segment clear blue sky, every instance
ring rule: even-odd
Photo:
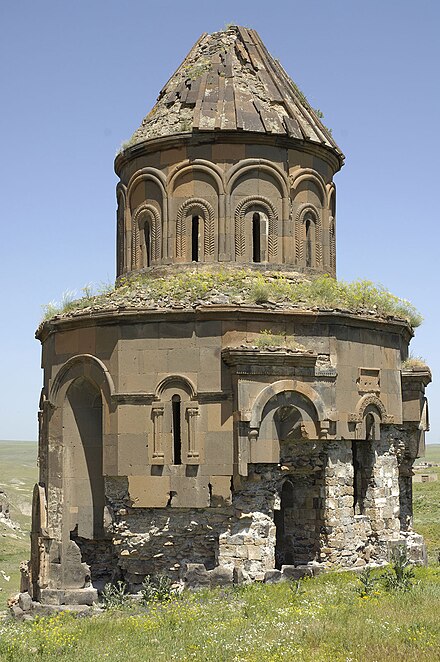
[[[60,299],[65,290],[81,291],[83,285],[115,279],[115,184],[113,159],[121,143],[131,135],[153,104],[157,94],[202,32],[213,32],[232,22],[256,29],[268,47],[307,96],[311,104],[325,113],[324,121],[346,155],[346,165],[336,177],[337,198],[338,277],[344,279],[368,278],[386,285],[394,293],[411,300],[426,317],[412,344],[414,354],[423,356],[433,368],[435,382],[429,389],[431,413],[430,442],[440,442],[440,308],[439,304],[440,224],[437,196],[439,188],[440,118],[440,3],[436,0],[335,0],[222,2],[114,0],[17,0],[0,2],[0,62],[2,151],[0,181],[2,194],[0,255],[2,294],[1,352],[3,375],[0,397],[0,439],[35,439],[37,435],[36,414],[42,380],[39,343],[33,337],[44,303]]]

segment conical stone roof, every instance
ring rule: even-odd
[[[317,143],[335,150],[342,164],[343,156],[328,130],[320,121],[316,113],[279,63],[270,55],[259,36],[254,30],[232,25],[226,30],[210,34],[203,34],[193,47],[183,62],[161,91],[155,105],[132,137],[127,146],[159,137],[192,132],[211,131],[244,131],[275,135],[282,135],[302,141]]]

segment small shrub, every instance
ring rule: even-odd
[[[370,567],[366,567],[360,574],[358,578],[361,585],[355,588],[360,597],[369,597],[375,593],[376,593],[376,586],[380,579],[379,577],[372,577],[372,570]]]
[[[296,342],[293,337],[286,337],[280,334],[274,334],[269,330],[265,329],[252,341],[255,346],[260,349],[265,349],[271,347],[283,348],[300,351],[305,351],[305,347]]]
[[[296,598],[296,597],[301,595],[305,593],[305,591],[303,587],[303,581],[302,579],[298,579],[290,582],[289,583],[289,588],[291,592],[292,597]]]
[[[383,575],[383,579],[386,590],[391,591],[401,591],[405,592],[410,591],[413,586],[413,582],[412,581],[415,575],[414,570],[407,557],[406,550],[402,547],[397,547],[393,550],[392,557],[392,567]]]
[[[178,596],[177,589],[172,585],[173,583],[171,579],[163,574],[153,578],[149,575],[147,575],[144,580],[141,591],[142,601],[145,605],[151,602],[166,602]]]
[[[410,355],[406,360],[402,362],[402,369],[422,368],[427,367],[427,363],[425,359],[419,356],[416,356]]]
[[[270,288],[266,283],[257,281],[251,288],[250,296],[252,300],[256,303],[264,303],[269,301],[270,295]]]
[[[128,596],[126,592],[126,587],[125,583],[119,580],[116,584],[108,583],[105,586],[102,593],[102,605],[104,609],[115,609],[120,608],[126,605],[127,603]]]

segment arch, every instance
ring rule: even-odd
[[[259,429],[263,416],[263,412],[266,405],[273,396],[283,392],[295,392],[302,396],[309,401],[316,413],[316,418],[318,422],[324,421],[326,417],[324,404],[318,393],[310,386],[296,380],[280,380],[263,388],[255,399],[251,412],[250,422],[249,424],[250,428]]]
[[[326,186],[328,199],[328,205],[329,211],[331,216],[335,217],[336,215],[336,189],[335,184],[332,182]]]
[[[349,415],[348,421],[357,425],[355,431],[356,439],[366,439],[367,431],[366,419],[368,414],[371,414],[374,420],[374,440],[380,439],[380,426],[383,424],[390,424],[394,423],[394,416],[388,415],[385,407],[380,398],[372,394],[367,394],[359,399],[356,408],[355,413]]]
[[[305,229],[307,220],[312,220],[314,224],[314,239],[312,248],[315,260],[315,263],[307,266],[322,266],[322,225],[321,216],[318,209],[312,203],[304,203],[297,208],[295,219],[295,250],[296,260],[298,264],[304,264],[305,261],[304,246],[307,240]]]
[[[65,362],[56,375],[51,385],[48,399],[53,406],[59,406],[63,401],[68,385],[75,379],[80,376],[85,376],[91,378],[100,388],[107,402],[110,403],[111,399],[115,392],[114,384],[111,375],[103,362],[92,355],[86,354],[73,356]]]
[[[203,240],[204,256],[213,256],[215,249],[215,213],[211,204],[203,199],[194,197],[187,200],[180,206],[177,213],[176,228],[176,257],[184,257],[186,249],[186,241],[185,222],[189,212],[201,211],[204,223],[204,235]]]
[[[370,394],[367,394],[360,398],[356,406],[356,422],[361,422],[365,415],[367,408],[373,407],[376,409],[379,416],[382,422],[386,422],[390,418],[387,414],[385,406],[378,396]]]
[[[69,383],[62,403],[63,485],[63,509],[64,533],[69,532],[70,538],[76,542],[80,548],[83,540],[96,540],[104,538],[104,519],[105,493],[103,463],[103,401],[101,387],[88,376],[78,376]],[[91,565],[92,557],[84,550],[83,558]]]
[[[279,184],[280,190],[283,198],[287,199],[289,194],[288,191],[288,180],[287,176],[283,170],[269,160],[263,159],[244,159],[231,167],[227,173],[226,178],[227,193],[231,194],[234,185],[238,178],[251,170],[259,170],[267,173],[273,176]]]
[[[159,400],[162,396],[165,391],[173,388],[174,387],[179,387],[186,391],[190,397],[191,401],[196,399],[196,390],[194,384],[187,378],[183,376],[179,375],[169,375],[159,382],[156,388],[155,393],[155,397]]]
[[[127,200],[130,205],[131,201],[131,196],[133,191],[140,182],[150,180],[157,184],[162,193],[163,199],[166,200],[166,178],[162,171],[152,167],[147,167],[135,172],[130,179],[127,186]]]
[[[120,180],[116,186],[116,198],[118,199],[119,196],[122,196],[124,199],[124,203],[126,202],[127,194],[127,189],[125,185],[124,185]]]
[[[167,191],[171,194],[175,187],[175,182],[177,178],[189,172],[198,170],[204,172],[212,177],[216,183],[218,195],[223,194],[225,189],[223,178],[223,173],[217,165],[209,161],[202,159],[196,159],[192,161],[186,160],[175,166],[170,172],[168,176],[168,180],[166,185]]]
[[[161,257],[161,230],[160,213],[154,205],[146,203],[139,206],[134,212],[132,218],[132,268],[141,268],[140,261],[140,250],[143,242],[140,238],[139,230],[142,230],[147,221],[150,227],[151,261],[159,261]],[[144,220],[146,216],[148,221]],[[141,266],[149,266],[145,264]]]
[[[117,212],[117,276],[122,274],[126,265],[126,257],[125,253],[126,249],[126,226],[125,222],[126,208],[126,188],[120,181],[116,188]]]
[[[290,174],[290,183],[291,189],[296,190],[301,182],[309,180],[313,182],[321,193],[321,202],[323,207],[328,207],[328,196],[325,182],[322,176],[316,171],[310,168],[300,168]]]
[[[201,460],[200,440],[197,431],[197,420],[199,409],[194,386],[190,380],[180,375],[169,375],[157,385],[151,411],[152,419],[152,443],[150,449],[150,460],[152,464],[199,464]]]
[[[269,220],[268,235],[268,257],[272,258],[276,256],[278,247],[278,216],[276,208],[267,197],[255,195],[257,196],[249,196],[241,200],[238,204],[235,211],[235,255],[242,258],[245,254],[246,236],[245,217],[250,207],[254,206],[262,208],[267,215]]]
[[[161,198],[161,212],[163,227],[160,231],[162,236],[163,245],[161,253],[166,257],[167,247],[166,239],[168,232],[168,204],[166,190],[166,179],[164,174],[158,169],[151,167],[146,167],[134,173],[130,179],[127,188],[127,213],[131,215],[132,199],[133,192],[142,181],[151,181],[158,187]],[[131,237],[132,261],[133,259],[133,248],[139,245],[138,228],[136,224],[132,224],[132,235],[134,231],[136,235]],[[136,262],[132,262],[131,268],[136,269]],[[130,226],[130,217],[128,217],[127,221]]]
[[[335,220],[333,216],[329,216],[329,239],[330,261],[330,267],[334,273],[336,270],[336,235]]]

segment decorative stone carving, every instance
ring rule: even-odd
[[[359,401],[356,407],[356,411],[348,415],[349,422],[360,423],[364,416],[365,411],[369,406],[373,406],[377,409],[383,424],[390,424],[394,423],[394,416],[387,414],[385,406],[377,396],[373,395],[364,395]]]
[[[190,406],[186,408],[186,412],[188,427],[188,439],[187,458],[189,462],[193,463],[199,460],[200,455],[199,450],[197,447],[197,431],[196,426],[197,422],[197,418],[199,415],[199,408],[194,406]]]
[[[268,217],[268,258],[273,258],[277,255],[278,247],[278,216],[276,208],[267,197],[255,195],[257,196],[249,196],[241,200],[237,206],[235,212],[235,255],[241,257],[245,256],[246,237],[245,216],[249,208],[253,206],[259,207],[264,210]]]
[[[161,254],[161,225],[160,214],[157,208],[151,204],[143,204],[135,210],[132,219],[132,240],[133,244],[132,255],[133,263],[137,269],[147,266],[142,264],[140,259],[141,253],[140,231],[147,222],[150,228],[151,245],[150,249],[151,253],[151,260],[156,261],[160,260]],[[144,248],[148,251],[148,246]]]
[[[186,256],[186,218],[191,212],[196,210],[202,213],[204,225],[204,239],[203,244],[205,257],[213,256],[215,252],[215,215],[214,210],[210,203],[200,198],[190,198],[181,205],[177,213],[176,230],[176,256],[181,258]]]
[[[374,393],[378,395],[380,392],[380,369],[375,369],[359,367],[359,376],[357,381],[358,389],[358,393]]]
[[[153,429],[153,438],[152,463],[159,464],[164,462],[165,455],[163,449],[163,442],[162,438],[163,432],[163,425],[164,405],[155,405],[152,407]]]
[[[305,260],[304,247],[306,241],[305,226],[306,216],[313,220],[315,231],[313,251],[315,258],[315,264],[310,266],[322,266],[322,224],[320,212],[315,206],[309,203],[302,203],[296,211],[295,220],[295,251],[297,263],[302,266]]]

